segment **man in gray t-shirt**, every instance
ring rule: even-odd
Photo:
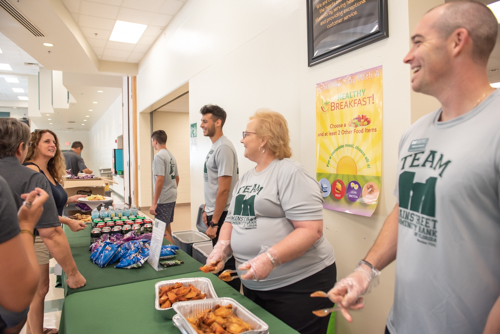
[[[500,333],[500,268],[497,263],[500,252],[500,135],[496,121],[499,117],[500,93],[490,86],[486,70],[487,60],[497,38],[498,23],[492,12],[484,4],[473,2],[451,2],[430,10],[419,22],[412,37],[413,46],[404,60],[413,69],[412,89],[433,96],[442,104],[440,109],[421,118],[403,135],[400,143],[396,194],[398,202],[387,219],[374,245],[356,271],[338,283],[329,293],[331,299],[346,308],[357,308],[356,300],[369,288],[370,279],[397,257],[394,305],[388,317],[386,334],[441,333],[465,334],[472,333]]]
[[[83,158],[80,155],[83,149],[83,144],[78,141],[72,143],[71,150],[63,153],[64,158],[66,166],[66,170],[70,169],[73,175],[77,176],[80,171],[86,174],[92,174],[93,172],[92,170],[88,169],[84,162]]]
[[[205,205],[203,215],[203,220],[208,228],[206,233],[212,240],[214,246],[217,242],[221,227],[225,220],[231,200],[231,195],[236,184],[239,178],[238,161],[236,151],[234,146],[228,138],[224,136],[222,129],[226,119],[226,112],[220,107],[216,105],[207,105],[201,108],[200,112],[202,116],[200,127],[202,128],[204,136],[209,137],[212,142],[212,146],[206,157],[204,165],[204,189]],[[233,257],[226,264],[225,269],[235,269],[235,263]],[[229,284],[239,291],[240,283],[240,279],[231,281]]]
[[[170,224],[173,220],[175,204],[177,197],[177,189],[179,181],[179,177],[176,160],[172,153],[166,148],[167,134],[162,130],[158,130],[152,133],[152,146],[158,153],[154,156],[153,165],[152,163],[154,188],[153,202],[149,212],[157,217],[156,218],[166,223],[165,238],[173,244],[174,243]]]

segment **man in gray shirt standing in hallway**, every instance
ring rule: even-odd
[[[86,174],[92,174],[93,172],[92,170],[88,169],[84,162],[83,158],[80,155],[83,149],[83,145],[80,141],[76,141],[72,143],[71,150],[63,153],[66,165],[66,170],[70,169],[73,175],[77,176],[80,171]]]
[[[208,228],[206,233],[212,240],[214,247],[217,242],[222,225],[225,221],[233,190],[239,179],[238,161],[236,151],[234,146],[228,138],[223,135],[223,127],[227,116],[225,111],[220,107],[216,105],[206,105],[201,108],[200,112],[202,116],[200,127],[202,128],[204,136],[209,137],[212,142],[212,146],[207,155],[204,166],[204,189],[205,205],[203,215],[203,220]],[[226,263],[224,269],[236,269],[234,257],[231,257]],[[239,291],[241,282],[238,278],[228,283],[234,288]]]
[[[160,220],[166,223],[165,238],[174,244],[170,223],[173,221],[174,212],[177,196],[177,189],[179,182],[179,178],[176,160],[172,153],[166,148],[167,134],[162,130],[153,131],[151,138],[153,148],[158,152],[154,157],[153,165],[154,191],[153,203],[150,209],[150,213]]]
[[[353,273],[338,282],[329,293],[330,299],[341,306],[343,315],[352,322],[348,309],[362,308],[360,297],[369,289],[371,280],[385,267],[397,258],[394,303],[387,320],[386,334],[436,333],[443,334],[500,333],[500,172],[500,132],[497,127],[500,116],[500,90],[492,89],[487,74],[487,62],[497,40],[498,22],[491,10],[482,3],[470,1],[447,2],[427,12],[417,25],[411,39],[413,45],[403,61],[411,66],[413,74],[411,85],[414,91],[433,96],[440,102],[441,108],[422,117],[405,132],[400,141],[395,195],[397,203],[385,222],[375,243]]]

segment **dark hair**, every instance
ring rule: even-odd
[[[25,124],[20,122],[16,119],[12,118],[0,118],[0,159],[11,156],[15,156],[17,150],[20,144],[23,143],[23,148],[25,148],[30,139],[30,131],[29,127]]]
[[[201,115],[212,114],[212,119],[214,122],[219,119],[221,120],[221,127],[223,127],[226,119],[227,114],[226,113],[222,108],[217,105],[211,105],[211,104],[203,106],[200,110]]]
[[[162,145],[166,144],[167,140],[167,135],[165,131],[163,130],[157,130],[152,133],[151,138],[157,141],[158,143],[158,144]]]
[[[75,148],[76,149],[81,148],[83,150],[84,147],[83,146],[82,142],[78,141],[74,141],[76,142],[73,142],[71,148]]]
[[[495,16],[492,12],[485,4],[474,1],[457,1],[444,4],[434,8],[431,11],[440,7],[444,9],[443,13],[434,25],[443,38],[447,38],[456,30],[462,28],[466,29],[473,43],[472,55],[477,62],[486,64],[495,45],[498,32],[498,22]]]

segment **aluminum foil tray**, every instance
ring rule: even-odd
[[[167,308],[161,308],[159,304],[159,288],[166,286],[172,286],[176,283],[180,283],[187,287],[190,283],[191,284],[202,292],[206,294],[206,299],[217,298],[217,295],[213,286],[212,282],[208,278],[204,277],[199,277],[195,278],[182,278],[171,280],[157,282],[155,285],[155,308],[160,311],[164,311],[171,310],[173,307]],[[188,304],[196,301],[189,301],[183,302]],[[177,302],[174,304],[181,303]]]

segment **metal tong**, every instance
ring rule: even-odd
[[[226,281],[224,282],[229,282],[235,279],[239,278],[238,274],[236,270],[226,269],[228,270],[225,270],[218,276],[219,280]]]
[[[333,312],[340,311],[341,309],[340,307],[336,306],[335,307],[322,309],[312,311],[312,313],[319,317],[324,317],[328,315]],[[322,291],[316,291],[309,296],[314,297],[328,298],[327,293],[326,293]]]

